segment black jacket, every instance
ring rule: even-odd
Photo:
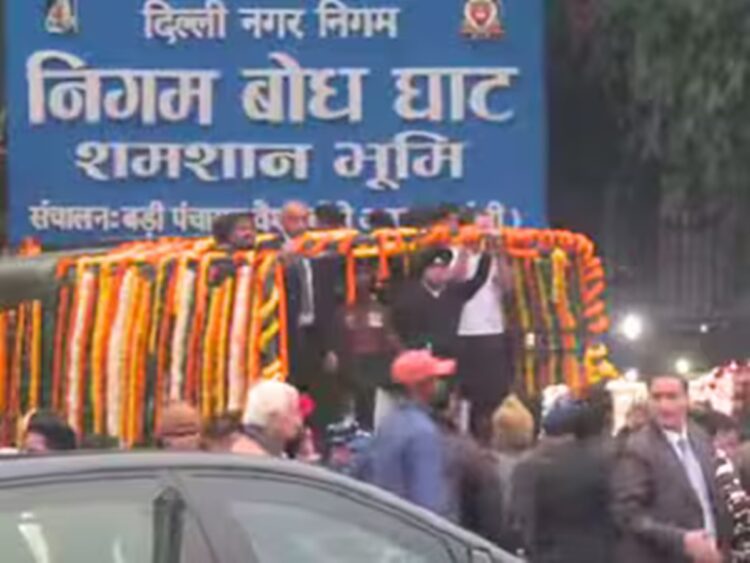
[[[452,425],[437,417],[436,421],[441,430],[445,447],[445,468],[453,497],[449,501],[451,517],[463,527],[498,545],[502,545],[502,540],[504,536],[502,512],[502,491],[493,456],[489,451],[483,449],[470,437],[462,434]]]
[[[312,272],[314,319],[313,326],[322,351],[334,350],[338,333],[334,322],[339,304],[343,302],[345,289],[344,285],[345,275],[343,258],[337,255],[326,255],[316,258],[308,259]],[[305,281],[305,271],[302,257],[293,257],[286,262],[284,270],[288,325],[292,332],[297,329],[302,305],[302,292]],[[283,246],[285,239],[284,234],[279,230],[272,230],[277,237],[274,243],[279,249]],[[294,339],[294,333],[289,336]]]
[[[422,348],[431,344],[433,352],[437,355],[448,357],[457,357],[457,332],[462,310],[466,302],[470,300],[486,282],[490,271],[491,259],[487,254],[481,257],[475,276],[467,281],[450,283],[439,295],[435,296],[425,287],[421,280],[414,280],[405,283],[399,290],[394,305],[393,315],[395,328],[406,348]]]
[[[570,437],[547,444],[542,443],[514,472],[514,510],[517,514],[531,562],[536,563],[611,563],[614,545],[614,527],[610,514],[609,480],[612,454],[602,438],[579,440]]]
[[[621,533],[614,561],[625,563],[688,563],[682,547],[685,532],[702,528],[704,524],[701,506],[681,461],[661,429],[654,423],[650,423],[629,437],[624,448],[619,454],[612,479],[613,512]],[[726,507],[715,480],[715,459],[710,439],[696,426],[689,424],[688,435],[692,449],[702,468],[707,488],[712,502],[720,547],[727,549],[731,535],[731,525]]]

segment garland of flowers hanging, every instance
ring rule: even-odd
[[[356,262],[374,259],[379,282],[387,281],[397,260],[408,273],[412,254],[435,245],[466,245],[498,252],[506,258],[513,296],[506,310],[513,331],[518,387],[531,396],[548,384],[565,383],[575,389],[615,374],[602,341],[609,328],[605,299],[605,271],[592,242],[584,236],[562,231],[520,229],[484,230],[467,226],[456,232],[438,226],[429,230],[407,229],[380,229],[366,235],[350,229],[310,232],[294,240],[290,250],[280,251],[261,237],[258,250],[229,253],[216,247],[211,239],[169,239],[128,243],[103,254],[62,259],[57,266],[57,289],[55,301],[26,303],[0,313],[0,409],[4,413],[2,439],[5,444],[14,439],[16,422],[30,409],[52,408],[63,414],[80,434],[110,434],[130,446],[147,439],[160,419],[163,406],[172,399],[195,403],[204,417],[243,409],[248,388],[259,378],[285,379],[289,368],[284,264],[296,255],[312,258],[334,255],[343,256],[347,303],[356,300]],[[27,242],[24,253],[39,253],[39,247]]]
[[[21,413],[38,408],[43,398],[43,365],[44,351],[43,347],[44,313],[41,301],[36,300],[22,303],[15,307],[0,311],[0,442],[7,443],[14,440],[16,428],[21,419]],[[18,255],[24,257],[32,257],[41,254],[41,246],[33,239],[25,239],[16,251]]]

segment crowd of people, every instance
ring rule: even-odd
[[[690,404],[687,381],[671,374],[649,378],[649,403],[633,405],[623,428],[613,433],[612,398],[604,385],[562,395],[543,409],[529,398],[512,395],[512,358],[505,303],[513,291],[501,243],[468,248],[433,248],[420,255],[407,271],[393,264],[394,277],[386,283],[374,276],[375,268],[362,263],[357,274],[357,302],[346,306],[342,297],[343,264],[336,254],[311,260],[285,251],[290,241],[311,227],[311,211],[297,201],[284,206],[274,240],[281,250],[286,272],[289,324],[290,370],[288,382],[261,381],[249,390],[245,410],[202,422],[197,410],[187,403],[171,403],[162,411],[153,447],[173,451],[208,451],[277,458],[322,465],[379,487],[449,519],[534,563],[750,562],[750,445],[743,445],[741,428],[735,418]],[[114,448],[118,445],[105,437],[89,437],[80,445],[73,430],[51,412],[35,412],[25,421],[18,445],[29,454],[85,448]],[[252,216],[239,214],[218,219],[214,233],[218,244],[237,249],[254,247],[258,241]],[[442,222],[454,229],[467,220],[491,230],[485,219],[447,207],[411,219],[423,223]],[[316,228],[337,228],[343,219],[332,206],[316,210]],[[381,227],[388,216],[374,216],[371,223]]]
[[[512,292],[512,274],[490,216],[451,205],[413,210],[402,218],[401,225],[423,228],[439,225],[456,232],[462,225],[474,224],[486,232],[485,242],[467,248],[435,247],[410,260],[393,258],[389,280],[379,279],[377,261],[358,260],[356,278],[356,304],[344,305],[345,260],[336,253],[323,254],[314,260],[290,253],[291,241],[310,230],[327,230],[345,227],[345,215],[332,203],[310,210],[304,203],[293,201],[283,206],[276,224],[269,233],[272,237],[258,237],[252,215],[240,213],[219,217],[214,226],[214,238],[219,246],[228,250],[247,249],[267,245],[280,249],[285,267],[290,368],[290,383],[313,397],[317,406],[312,423],[318,433],[350,413],[369,432],[388,407],[391,383],[387,376],[392,359],[402,350],[427,348],[437,356],[457,359],[457,384],[462,402],[462,428],[467,426],[486,442],[489,438],[489,422],[492,412],[510,390],[513,375],[511,348],[506,311]],[[391,216],[375,210],[369,218],[370,228],[393,227]]]

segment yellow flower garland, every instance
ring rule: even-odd
[[[213,414],[219,413],[224,411],[226,403],[227,375],[227,357],[229,348],[227,331],[229,330],[232,308],[232,298],[234,291],[234,278],[229,277],[223,284],[221,299],[219,307],[220,311],[219,323],[217,328],[216,375],[215,373],[216,383],[215,387],[216,389]]]
[[[32,316],[31,337],[30,364],[30,384],[29,393],[28,410],[36,410],[39,405],[39,401],[41,386],[42,332],[42,315],[43,317],[42,304],[40,301],[34,301],[32,305],[31,318]]]
[[[70,420],[80,431],[85,397],[93,405],[92,430],[120,436],[129,444],[142,437],[147,364],[156,366],[154,421],[167,397],[197,399],[204,415],[242,407],[248,385],[258,377],[284,379],[288,371],[284,274],[274,249],[230,256],[217,250],[211,239],[171,239],[162,241],[130,243],[101,256],[70,259],[76,279],[71,283],[65,279],[66,266],[61,265],[59,278],[63,281],[55,337],[53,381],[52,401],[63,404]],[[513,283],[517,298],[516,307],[522,338],[538,329],[542,339],[558,326],[563,353],[548,358],[549,373],[555,373],[560,360],[566,381],[583,384],[592,380],[593,370],[582,370],[574,349],[577,329],[590,346],[607,327],[603,270],[592,245],[585,237],[562,232],[505,229],[500,232],[512,262]],[[353,297],[353,261],[377,257],[380,282],[388,278],[391,258],[401,256],[408,268],[409,253],[433,244],[481,245],[484,234],[470,227],[457,234],[444,229],[422,232],[412,229],[384,229],[368,239],[351,230],[310,233],[298,241],[298,251],[313,258],[324,252],[341,252],[347,255],[347,296]],[[15,347],[6,354],[10,377],[0,378],[0,406],[4,401],[10,412],[18,411],[20,379],[29,376],[29,407],[41,402],[41,308],[30,304],[19,308]],[[530,395],[537,391],[539,349],[523,346],[518,370]],[[572,267],[577,269],[581,298],[588,316],[577,319],[572,311],[567,277]],[[543,327],[533,327],[532,303],[536,296],[523,285],[530,273],[539,292],[552,298],[540,307]],[[213,264],[235,260],[228,278],[209,291],[207,281]],[[551,276],[536,263],[540,253],[551,253]],[[7,318],[0,316],[0,334],[7,329]],[[522,260],[531,265],[527,274],[522,269]]]

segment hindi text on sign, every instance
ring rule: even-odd
[[[280,39],[291,37],[302,40],[305,36],[303,24],[306,11],[302,9],[282,8],[242,8],[238,10],[241,20],[241,26],[256,39],[261,39],[268,36]]]
[[[156,125],[163,122],[176,123],[191,120],[204,127],[213,124],[213,104],[214,84],[221,74],[214,70],[146,70],[118,69],[104,70],[88,68],[85,62],[74,55],[59,51],[38,51],[29,58],[27,66],[29,121],[32,125],[43,125],[50,119],[65,122],[83,121],[90,124],[99,124],[105,119],[122,122],[136,120],[144,125]]]
[[[375,191],[398,190],[402,181],[415,177],[422,179],[433,179],[443,176],[447,165],[449,178],[456,180],[463,178],[464,172],[463,164],[465,144],[451,141],[444,136],[422,131],[407,131],[394,136],[393,140],[385,143],[365,143],[341,142],[336,144],[336,150],[340,153],[334,161],[334,170],[339,177],[351,179],[360,179],[366,174],[373,176],[364,182],[367,187]]]
[[[340,0],[321,0],[316,11],[319,24],[319,36],[324,39],[330,36],[339,38],[358,37],[371,38],[377,35],[385,35],[392,39],[398,37],[398,21],[402,9],[393,7],[377,7],[356,8],[350,7]]]
[[[285,53],[273,52],[268,57],[278,67],[267,69],[245,69],[240,72],[247,81],[242,97],[245,114],[252,121],[275,123],[304,123],[309,116],[324,121],[344,120],[354,124],[363,120],[363,83],[370,70],[362,68],[330,68],[310,69],[301,67],[297,60]],[[346,100],[342,107],[332,109],[329,104],[342,96]],[[335,81],[342,81],[345,85],[344,95],[334,86],[330,84]]]
[[[460,68],[402,68],[393,70],[392,74],[396,79],[397,98],[394,104],[394,108],[397,114],[406,121],[426,120],[436,122],[448,120],[452,122],[463,122],[467,116],[467,106],[475,117],[485,121],[503,123],[512,119],[515,112],[510,109],[494,113],[490,107],[490,96],[500,90],[510,88],[511,79],[519,74],[518,68],[482,68],[462,67]],[[445,89],[447,85],[448,109],[444,108]],[[415,106],[422,99],[422,107]]]
[[[174,8],[165,0],[146,0],[142,12],[144,20],[144,34],[147,39],[152,39],[156,38],[165,40],[167,44],[174,45],[179,41],[191,39],[224,39],[226,35],[228,10],[221,0],[206,0],[204,8]]]
[[[102,182],[133,179],[148,180],[161,179],[180,180],[188,173],[201,182],[211,182],[241,180],[251,180],[261,177],[272,179],[288,178],[298,182],[309,179],[311,144],[187,143],[110,143],[89,141],[79,144],[76,149],[76,166],[90,179]]]

